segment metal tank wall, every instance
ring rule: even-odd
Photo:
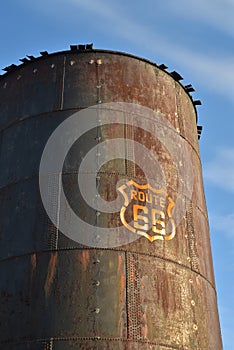
[[[108,349],[201,350],[221,350],[222,348],[209,237],[209,230],[200,163],[195,109],[192,99],[179,82],[157,65],[143,59],[122,53],[100,50],[84,50],[77,51],[73,50],[43,56],[12,68],[0,78],[0,268],[1,311],[0,338],[0,349],[17,350],[33,349],[37,350]],[[55,227],[48,217],[42,203],[38,183],[39,166],[42,153],[48,138],[58,125],[76,111],[100,103],[120,101],[137,103],[163,113],[186,142],[190,151],[194,175],[194,188],[191,202],[173,240],[151,242],[143,236],[129,244],[114,248],[97,248],[82,245],[68,238]],[[116,184],[122,177],[141,182],[141,175],[135,166],[126,162],[117,161],[104,168],[100,176],[99,192],[112,198],[116,195]],[[110,125],[101,128],[102,140],[114,138],[131,138],[142,143],[150,149],[161,147],[144,132],[128,125],[114,128]],[[76,151],[80,154],[92,148],[97,142],[94,135],[79,144]],[[168,186],[173,189],[173,168],[166,156],[161,159],[168,176]],[[69,174],[64,181],[72,191],[76,191],[75,184]],[[94,213],[88,210],[84,215],[95,222]],[[103,217],[106,227],[113,225],[112,219]],[[152,123],[152,128],[158,127]]]

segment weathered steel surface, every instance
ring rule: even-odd
[[[1,301],[0,348],[12,350],[30,349],[41,350],[103,349],[118,350],[146,349],[157,350],[222,350],[210,245],[208,222],[202,180],[196,124],[196,113],[190,97],[179,83],[168,74],[149,62],[123,54],[95,50],[81,53],[64,52],[42,58],[24,65],[0,78],[0,263],[1,277],[0,281]],[[42,204],[38,182],[39,163],[47,140],[56,127],[73,113],[94,104],[119,101],[141,104],[163,114],[187,143],[193,166],[194,184],[192,199],[188,204],[187,212],[177,229],[174,240],[151,242],[143,236],[130,244],[110,249],[95,249],[80,244],[66,237],[51,223]],[[77,189],[77,172],[84,155],[97,144],[95,130],[90,130],[69,151],[64,164],[63,186],[75,212],[87,222],[109,228],[121,225],[119,214],[100,214],[97,221],[95,211],[86,205]],[[121,137],[127,155],[134,155],[135,150],[125,143],[124,139],[130,138],[157,152],[157,156],[164,171],[169,192],[172,196],[177,190],[176,169],[166,148],[147,132],[126,124],[121,124],[102,126],[99,131],[103,141]],[[143,172],[133,163],[117,159],[104,164],[99,171],[100,178],[98,188],[100,195],[107,200],[115,200],[117,183],[124,179],[132,179],[141,184],[145,181]],[[59,174],[52,174],[48,180],[48,190],[53,182],[59,186]],[[59,211],[59,198],[54,198],[52,205]],[[152,122],[152,131],[159,127]],[[157,182],[156,173],[151,182]]]

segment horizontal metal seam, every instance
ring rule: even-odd
[[[24,117],[20,117],[12,121],[11,123],[7,124],[1,128],[0,129],[0,133],[4,132],[6,130],[11,127],[21,123],[22,122],[30,120],[39,117],[48,116],[55,117],[51,115],[53,114],[51,113],[60,113],[61,115],[61,112],[71,111],[78,112],[83,109],[88,108],[88,106],[82,106],[84,107],[79,106],[78,107],[68,108],[62,110],[60,109],[53,109],[53,110],[40,113],[36,114],[28,115]]]
[[[1,192],[5,191],[7,189],[12,186],[14,186],[22,182],[30,181],[35,179],[39,178],[38,174],[34,174],[31,176],[22,178],[16,181],[11,182],[1,187],[0,188],[0,194],[1,196]],[[100,174],[115,175],[125,176],[127,175],[126,173],[116,172],[105,172],[101,171]],[[197,208],[207,219],[207,214],[205,210],[204,212],[202,207],[201,209],[198,205],[197,206],[194,202],[193,204],[195,208]],[[66,172],[62,174],[65,175],[75,174],[73,173],[75,172]],[[168,185],[168,188],[174,191],[177,190]],[[144,177],[137,176],[139,177],[133,177],[137,179]],[[94,174],[92,173],[86,172],[85,174]],[[185,195],[185,199],[191,199],[186,196]],[[51,175],[60,175],[58,174],[48,174]],[[39,179],[38,182],[39,184]],[[77,173],[78,175],[78,172]]]
[[[163,347],[171,349],[171,348],[176,349],[176,350],[181,348],[179,346],[164,344],[160,342],[150,341],[141,339],[125,338],[121,338],[101,337],[98,336],[94,337],[62,337],[44,338],[32,339],[32,338],[21,340],[20,339],[12,342],[12,340],[11,339],[1,342],[1,344],[9,344],[14,345],[19,344],[24,344],[28,342],[42,343],[51,342],[52,338],[53,342],[60,341],[73,341],[71,340],[78,341],[99,341],[97,342],[104,341],[110,341],[117,342],[121,341],[127,343],[133,343],[155,345],[163,346]]]
[[[4,132],[6,130],[11,127],[16,125],[22,122],[33,119],[39,117],[47,115],[49,116],[51,114],[55,112],[56,113],[70,111],[79,112],[80,110],[92,107],[93,106],[77,106],[77,107],[62,109],[57,109],[49,111],[23,117],[17,119],[13,121],[4,127],[0,129],[0,133]],[[174,129],[172,125],[170,129],[170,130],[176,134],[181,137],[191,146],[200,161],[200,157],[199,152],[188,139],[185,138],[181,133],[177,133]],[[119,111],[116,107],[116,112],[120,111],[121,113],[121,108]],[[144,117],[147,121],[148,119],[151,120],[145,116]],[[155,111],[154,111],[155,113],[157,112]]]
[[[16,258],[19,258],[32,255],[35,254],[43,254],[45,253],[56,252],[74,250],[91,250],[106,251],[127,252],[138,255],[143,256],[147,256],[157,258],[179,266],[194,273],[202,278],[207,282],[208,282],[213,289],[214,289],[216,295],[216,290],[212,283],[203,275],[200,272],[196,271],[190,267],[176,261],[163,257],[154,254],[135,251],[118,248],[107,248],[91,247],[87,248],[86,246],[82,247],[71,247],[65,248],[67,247],[50,250],[52,249],[47,249],[38,251],[34,251],[27,253],[9,257],[0,260],[0,264],[6,261],[12,260]]]

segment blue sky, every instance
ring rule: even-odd
[[[165,63],[171,71],[176,70],[183,76],[185,84],[192,83],[196,90],[193,98],[202,100],[203,106],[198,106],[199,124],[204,125],[200,144],[207,203],[210,221],[212,246],[223,340],[225,350],[233,350],[234,336],[234,305],[233,301],[234,289],[234,208],[233,204],[234,192],[234,120],[233,116],[234,98],[234,0],[198,0],[194,1],[180,0],[146,0],[141,2],[130,0],[43,0],[35,2],[31,0],[9,0],[1,3],[0,40],[1,49],[0,60],[0,68],[15,63],[27,54],[38,56],[40,51],[46,50],[51,52],[69,49],[69,44],[89,43],[93,42],[95,48],[100,48],[124,51],[147,58],[158,63]]]

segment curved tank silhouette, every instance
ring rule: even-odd
[[[199,154],[196,103],[189,94],[191,86],[184,87],[180,82],[181,77],[175,72],[168,73],[164,66],[124,53],[93,49],[89,46],[72,46],[71,50],[52,54],[45,52],[38,58],[30,57],[17,67],[13,65],[6,68],[7,73],[0,77],[0,235],[1,305],[0,347],[8,350],[43,349],[69,350],[76,349],[144,349],[171,350],[180,349],[221,350],[222,348],[209,236],[209,231]],[[43,205],[40,193],[38,176],[41,157],[47,141],[58,125],[76,112],[91,106],[111,102],[121,102],[138,104],[163,114],[187,145],[192,163],[194,180],[192,198],[187,200],[187,210],[176,230],[174,239],[151,239],[152,234],[138,235],[135,241],[115,247],[98,247],[85,245],[68,238],[50,220]],[[125,123],[118,125],[108,124],[99,128],[99,134],[93,129],[76,144],[75,153],[81,163],[83,155],[100,142],[117,138],[135,140],[150,150],[156,150],[166,174],[167,188],[172,197],[176,175],[172,160],[163,146],[150,137],[148,132]],[[100,195],[107,200],[116,199],[116,184],[122,179],[133,180],[141,187],[144,182],[144,175],[132,161],[118,159],[103,166],[99,173],[98,188]],[[118,212],[112,216],[101,214],[97,221],[97,212],[86,205],[77,191],[76,175],[79,169],[71,170],[69,160],[62,184],[74,201],[78,201],[77,209],[81,217],[95,227],[99,220],[106,229],[116,226],[123,227]],[[148,222],[144,210],[133,214],[141,220],[137,225],[141,227]],[[48,179],[48,191],[52,185],[61,186],[58,174]],[[138,196],[147,196],[140,187],[135,190]],[[54,204],[59,215],[59,199],[55,195]],[[134,155],[134,149],[126,144],[126,151]],[[162,222],[157,237],[163,236]],[[152,129],[158,126],[151,121]],[[138,198],[145,205],[146,199]],[[133,209],[127,214],[132,216]]]

